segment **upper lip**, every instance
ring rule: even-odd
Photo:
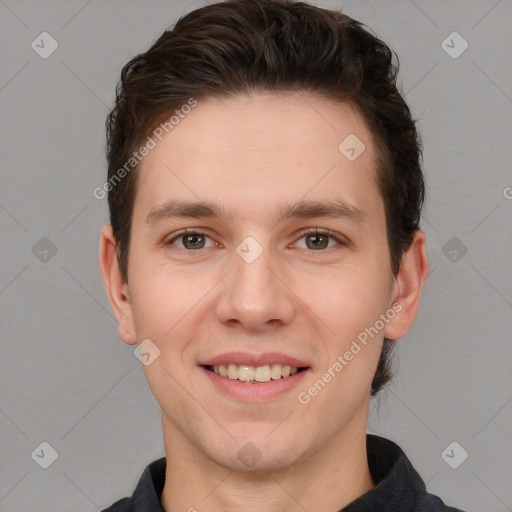
[[[269,352],[270,353],[253,354],[241,352],[231,352],[217,355],[198,364],[202,366],[227,365],[229,364],[244,365],[255,367],[277,364],[288,365],[292,367],[303,368],[311,366],[306,362],[298,359],[281,353]]]

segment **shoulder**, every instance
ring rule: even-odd
[[[441,498],[428,492],[424,482],[400,446],[389,439],[372,434],[367,434],[367,452],[370,471],[376,487],[367,494],[367,499],[373,498],[374,502],[386,502],[387,510],[396,510],[399,505],[402,510],[413,512],[463,512],[462,510],[446,505]]]
[[[160,497],[165,483],[166,463],[166,458],[163,457],[152,462],[145,468],[131,497],[124,497],[100,512],[164,512],[161,506]]]
[[[112,504],[112,505],[105,509],[100,512],[130,512],[131,500],[130,498],[125,497]]]
[[[460,509],[452,507],[447,505],[437,496],[429,493],[426,493],[421,495],[418,499],[416,506],[415,511],[420,512],[465,512]]]

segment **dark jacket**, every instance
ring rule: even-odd
[[[399,446],[390,440],[371,434],[367,434],[367,454],[370,473],[377,486],[342,509],[341,512],[463,512],[459,509],[449,507],[438,497],[427,492],[423,481]],[[101,512],[164,512],[160,502],[160,497],[165,484],[166,458],[164,457],[149,464],[145,469],[132,496],[118,501]]]

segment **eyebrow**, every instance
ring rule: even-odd
[[[284,204],[279,206],[276,211],[276,223],[291,218],[315,218],[319,217],[344,218],[359,223],[367,222],[368,216],[366,212],[340,199],[333,201],[324,202],[314,201],[301,201],[291,204]],[[232,219],[235,214],[226,210],[222,205],[205,201],[185,201],[173,200],[153,208],[145,219],[146,224],[153,225],[165,219],[182,218],[205,218]]]

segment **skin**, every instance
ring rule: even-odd
[[[168,476],[161,500],[165,512],[193,510],[208,511],[337,511],[374,487],[368,468],[365,443],[371,383],[385,336],[394,340],[404,336],[414,322],[428,268],[424,231],[416,231],[411,248],[403,255],[400,273],[393,277],[386,236],[384,205],[375,181],[375,151],[371,136],[360,114],[347,103],[333,103],[309,93],[259,93],[227,99],[204,99],[143,160],[134,208],[127,283],[122,280],[115,255],[116,243],[110,224],[102,228],[99,255],[101,273],[123,342],[132,345],[149,338],[160,350],[160,356],[143,368],[150,388],[161,408]],[[264,403],[245,403],[220,393],[201,373],[198,363],[219,354],[239,350],[253,353],[280,352],[310,362],[310,372],[302,386]],[[306,405],[298,403],[297,392],[307,390],[349,347],[359,334],[395,304],[403,309]],[[367,213],[366,223],[344,218],[291,218],[275,223],[276,206],[301,200],[331,201],[341,199]],[[144,221],[152,208],[172,199],[219,202],[233,217],[168,219],[151,226]],[[337,148],[352,132],[367,146],[364,152],[352,163]],[[235,250],[246,236],[252,236],[264,250],[254,262],[246,263]],[[315,236],[299,233],[304,228],[326,228],[338,234],[345,245],[330,238],[328,247],[314,248]],[[236,454],[249,441],[263,454],[255,466],[248,469]],[[187,249],[181,237],[166,245],[182,228],[193,228],[206,236]]]

